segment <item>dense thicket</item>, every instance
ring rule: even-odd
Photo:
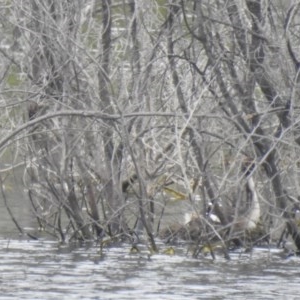
[[[299,3],[290,1],[248,0],[208,0],[96,1],[13,0],[1,2],[1,30],[4,37],[1,41],[1,126],[3,134],[0,143],[2,157],[6,162],[13,152],[12,168],[18,163],[24,164],[24,183],[37,219],[48,232],[62,239],[89,239],[121,235],[136,239],[143,231],[155,247],[156,232],[171,218],[167,211],[188,210],[204,216],[209,202],[220,208],[220,203],[242,208],[245,180],[240,167],[246,157],[256,164],[253,173],[262,209],[261,217],[265,230],[272,235],[284,218],[293,223],[292,207],[297,204],[287,199],[299,195],[299,68],[300,64],[298,27],[299,15]],[[170,198],[186,198],[185,207]],[[227,215],[221,211],[218,216],[226,223]]]

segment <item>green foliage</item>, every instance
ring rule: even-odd
[[[16,87],[20,86],[22,82],[20,74],[15,66],[11,66],[11,67],[6,78],[6,83],[11,87]]]
[[[168,7],[168,1],[164,0],[156,0],[156,2],[158,6],[158,14],[164,18],[164,19],[166,18],[168,14],[168,10],[167,5]]]

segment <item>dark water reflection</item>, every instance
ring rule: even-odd
[[[139,254],[129,254],[130,247],[126,245],[104,249],[102,257],[99,252],[99,247],[95,245],[77,246],[79,245],[60,246],[57,242],[48,240],[32,241],[20,237],[2,202],[0,208],[0,299],[150,299],[173,299],[300,299],[300,259],[292,258],[284,260],[278,256],[279,249],[255,249],[252,255],[248,254],[233,254],[230,262],[218,256],[215,262],[208,258],[194,259],[187,255],[185,249],[177,250],[176,255],[172,256],[157,254],[149,258],[146,248]],[[36,224],[21,186],[16,185],[8,200],[11,208],[22,227],[35,228]],[[165,246],[161,245],[162,251]]]
[[[19,225],[27,231],[33,231],[37,228],[37,224],[36,220],[33,215],[27,195],[22,183],[22,170],[15,171],[11,176],[6,179],[4,183],[5,189],[4,195],[0,193],[0,237],[19,238],[19,231],[13,222],[11,217],[6,207],[8,206],[13,216],[18,222]]]

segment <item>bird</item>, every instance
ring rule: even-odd
[[[232,225],[231,232],[235,233],[239,232],[248,231],[254,230],[256,228],[259,221],[261,212],[260,205],[257,194],[254,180],[252,174],[248,174],[247,177],[247,181],[246,186],[251,195],[251,201],[250,206],[246,212],[242,215],[237,217],[233,216],[232,221]]]
[[[247,210],[242,213],[229,208],[226,202],[223,203],[222,199],[215,199],[208,203],[206,211],[202,212],[197,210],[197,206],[193,205],[193,211],[186,212],[182,213],[183,219],[181,223],[172,233],[172,237],[178,237],[183,240],[196,241],[200,246],[202,243],[221,242],[226,247],[230,247],[230,245],[239,246],[244,246],[245,242],[261,241],[266,240],[266,233],[260,223],[261,209],[253,175],[256,164],[253,160],[246,158],[242,163],[242,168],[243,180],[245,180],[245,187],[249,201],[249,206]],[[203,201],[199,194],[193,200]]]
[[[212,202],[210,202],[209,201],[208,206],[206,213],[206,218],[207,216],[208,220],[215,224],[221,224],[221,220],[220,219],[216,213],[214,213],[214,206]],[[220,203],[219,206],[221,206]]]
[[[209,203],[207,206],[207,210],[205,214],[205,217],[208,222],[214,226],[220,229],[220,232],[226,232],[223,236],[230,240],[232,239],[234,240],[238,239],[247,233],[250,233],[256,229],[259,222],[261,213],[261,209],[255,184],[253,176],[254,164],[247,159],[242,166],[242,170],[246,179],[246,189],[247,193],[250,197],[250,206],[245,212],[241,214],[237,214],[234,210],[226,209],[219,203]],[[185,213],[184,217],[185,225],[195,224],[199,224],[201,227],[203,223],[199,222],[200,216],[196,211],[191,213]],[[216,209],[215,205],[218,205],[218,209]],[[239,241],[237,244],[241,244]]]
[[[209,202],[208,205],[205,215],[206,219],[210,222],[214,224],[221,224],[220,218],[214,213],[213,209],[214,205],[213,206],[212,202]],[[185,212],[184,215],[184,224],[186,225],[192,221],[198,218],[199,218],[199,213],[195,212],[197,211],[193,211],[191,212]]]
[[[234,248],[244,246],[249,246],[252,248],[253,243],[265,241],[268,242],[268,235],[265,231],[264,226],[260,223],[261,209],[256,189],[255,182],[253,176],[253,172],[255,165],[253,162],[247,161],[247,164],[243,163],[242,168],[243,174],[246,179],[246,189],[250,204],[247,210],[242,214],[232,213],[228,216],[228,224],[224,227],[225,231],[223,238],[228,242],[229,248],[231,244]]]

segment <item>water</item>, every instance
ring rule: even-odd
[[[173,256],[162,254],[156,254],[149,257],[146,248],[137,254],[130,254],[130,247],[126,245],[115,247],[105,248],[101,256],[97,245],[88,245],[79,247],[65,246],[59,246],[56,242],[44,241],[10,240],[4,238],[0,243],[0,270],[1,294],[0,299],[149,299],[243,299],[300,299],[299,290],[300,261],[297,257],[284,260],[277,255],[279,250],[255,249],[252,254],[234,254],[231,261],[227,261],[220,257],[214,262],[209,258],[194,259],[184,254],[183,249]]]
[[[148,300],[209,299],[300,299],[300,259],[295,257],[284,259],[279,256],[280,250],[276,249],[256,248],[251,255],[240,252],[232,254],[229,262],[219,255],[214,262],[209,256],[196,259],[192,258],[185,247],[175,248],[175,255],[171,256],[163,253],[167,246],[160,244],[160,253],[150,256],[146,247],[141,246],[141,252],[136,254],[130,254],[130,245],[121,245],[104,248],[101,256],[99,246],[95,244],[77,245],[61,245],[57,242],[45,239],[36,241],[25,239],[19,235],[4,206],[4,202],[0,203],[0,299],[139,299]],[[35,228],[36,224],[33,217],[21,187],[16,186],[10,195],[8,202],[16,218],[20,221],[20,225],[28,230]]]

